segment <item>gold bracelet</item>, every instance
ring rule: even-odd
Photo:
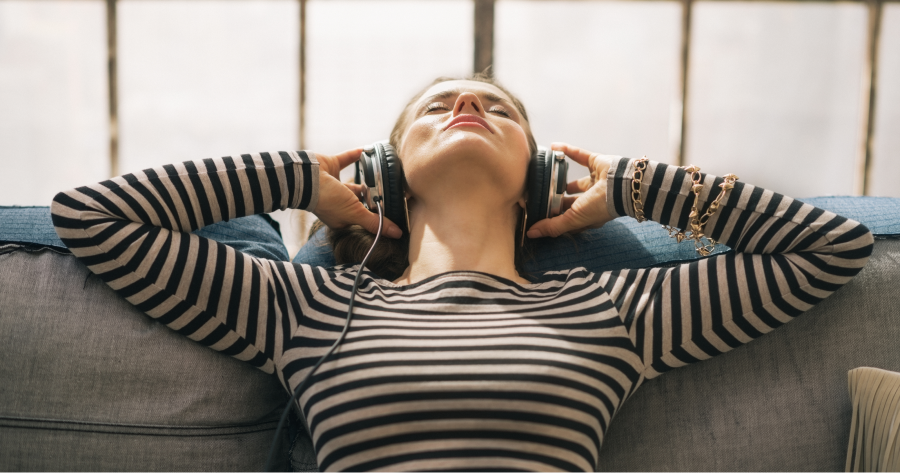
[[[635,162],[635,170],[633,174],[632,187],[632,201],[636,220],[640,223],[647,220],[644,215],[642,197],[641,193],[643,173],[646,168],[648,160],[646,156],[645,156]]]
[[[735,174],[728,174],[723,177],[724,181],[718,186],[722,189],[716,199],[712,201],[704,214],[700,216],[699,205],[699,198],[704,186],[700,182],[701,177],[698,166],[691,165],[683,168],[691,174],[692,185],[691,190],[694,194],[694,202],[689,215],[690,221],[690,229],[688,233],[671,226],[663,225],[671,237],[675,238],[679,243],[686,239],[694,240],[695,250],[702,256],[707,256],[714,251],[717,242],[703,233],[707,222],[714,215],[728,191],[734,187],[734,182],[739,179]]]

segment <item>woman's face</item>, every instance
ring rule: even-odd
[[[506,94],[494,85],[476,81],[458,80],[438,83],[427,90],[409,110],[407,120],[408,125],[402,136],[399,154],[402,159],[406,177],[412,197],[428,199],[429,193],[438,193],[449,184],[463,191],[472,191],[471,186],[488,186],[503,199],[522,200],[530,155],[527,136],[529,126]]]

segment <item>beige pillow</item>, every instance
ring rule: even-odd
[[[850,396],[852,404],[852,416],[846,466],[846,471],[900,471],[900,440],[897,435],[900,428],[900,373],[869,367],[863,367],[848,371]]]

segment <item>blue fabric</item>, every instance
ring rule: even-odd
[[[32,244],[62,248],[66,248],[57,235],[51,220],[49,207],[0,207],[0,242],[28,243]]]
[[[331,247],[327,242],[326,237],[326,228],[321,228],[309,238],[309,239],[293,258],[292,262],[296,264],[308,264],[313,266],[330,267],[337,265]]]
[[[193,233],[227,245],[256,257],[289,262],[289,256],[285,247],[276,222],[266,215],[255,215],[210,225]],[[0,243],[21,243],[36,246],[45,246],[63,249],[67,249],[55,232],[51,219],[49,207],[0,207]]]
[[[535,273],[554,270],[563,270],[575,267],[585,267],[594,272],[622,269],[670,265],[700,259],[691,242],[678,243],[658,224],[651,222],[638,223],[630,217],[622,217],[608,223],[599,229],[586,231],[570,238],[542,239],[536,241],[534,259],[526,263],[526,270]],[[878,237],[900,237],[900,198],[868,197],[814,197],[803,201],[864,223]],[[325,241],[325,232],[322,228],[300,249],[292,262],[328,267],[336,265],[330,246]],[[730,250],[719,244],[713,255]]]
[[[867,226],[876,237],[895,237],[900,236],[900,198],[882,197],[858,197],[836,196],[827,196],[802,199],[801,200],[812,205],[831,211],[837,214],[860,222]]]

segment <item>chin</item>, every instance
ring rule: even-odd
[[[485,185],[493,187],[510,188],[511,193],[520,193],[527,173],[528,159],[527,143],[522,151],[514,152],[490,142],[489,138],[469,132],[469,136],[456,136],[424,149],[421,155],[404,157],[404,165],[408,181],[418,192],[426,192],[432,188],[450,183],[464,187]],[[515,158],[516,154],[521,154],[522,158]]]

